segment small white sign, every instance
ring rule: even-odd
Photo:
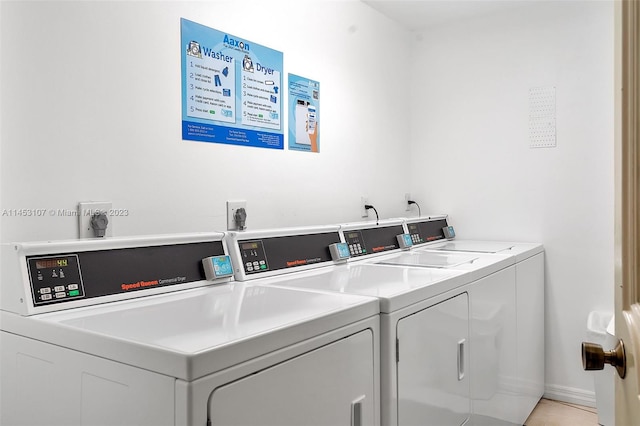
[[[529,89],[529,144],[530,148],[556,147],[556,87],[538,87]]]

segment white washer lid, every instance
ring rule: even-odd
[[[394,266],[363,263],[347,263],[330,269],[304,273],[304,276],[293,276],[288,278],[268,279],[261,281],[261,285],[279,286],[311,290],[327,291],[376,297],[380,299],[380,311],[384,313],[390,313],[402,308],[437,295],[467,283],[472,278],[463,271],[442,269],[416,268],[406,268]]]
[[[7,331],[186,380],[194,379],[378,314],[379,306],[377,299],[351,295],[320,293],[235,283],[211,287],[205,287],[138,299],[27,317],[2,312],[2,329]]]

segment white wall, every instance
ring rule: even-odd
[[[1,2],[1,188],[0,209],[75,209],[78,201],[109,200],[114,208],[128,209],[130,216],[113,218],[115,235],[226,230],[226,199],[246,199],[250,229],[360,220],[360,197],[366,194],[384,218],[403,215],[408,179],[400,165],[408,149],[407,93],[402,83],[408,80],[409,33],[359,1],[304,1],[110,2]],[[182,17],[284,52],[284,77],[289,72],[321,81],[320,154],[239,147],[181,140],[180,21]],[[77,238],[77,217],[1,217],[1,242]]]
[[[564,397],[591,398],[592,376],[581,371],[579,351],[589,310],[613,308],[613,171],[612,6],[601,2],[559,4],[542,2],[525,11],[453,24],[412,35],[358,1],[303,1],[280,2],[0,2],[0,155],[0,209],[74,209],[79,200],[111,200],[115,208],[129,209],[130,215],[113,221],[116,235],[221,230],[225,228],[225,200],[242,198],[248,201],[249,227],[256,228],[359,220],[360,195],[367,195],[383,217],[404,216],[404,193],[410,190],[425,212],[449,212],[460,236],[544,242],[547,252],[547,391]],[[321,81],[321,151],[319,155],[182,141],[180,122],[180,16],[283,51],[285,70]],[[528,91],[531,86],[557,86],[558,147],[550,149],[528,149]],[[76,217],[0,217],[1,242],[76,238]],[[411,154],[411,175],[398,165]]]
[[[534,5],[497,15],[443,25],[414,35],[411,114],[412,192],[424,210],[449,213],[460,237],[544,242],[546,250],[546,378],[548,396],[580,402],[593,400],[592,375],[581,370],[580,343],[584,338],[587,314],[594,309],[613,309],[613,5],[605,2],[538,2]],[[557,99],[557,148],[530,149],[528,135],[528,88],[555,86]]]

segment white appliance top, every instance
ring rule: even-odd
[[[507,255],[511,255],[516,257],[516,263],[542,252],[543,248],[542,244],[534,243],[522,243],[502,242],[471,240],[453,240],[442,243],[437,243],[423,247],[426,250],[436,250],[460,252],[485,253]]]
[[[231,283],[217,286],[203,287],[154,296],[25,317],[4,311],[0,312],[3,330],[186,380],[192,380],[372,316],[379,314],[379,305],[377,299],[353,295],[322,293],[259,286],[242,283]]]
[[[400,268],[396,266],[381,265],[366,263],[349,263],[310,272],[304,272],[302,277],[294,275],[289,277],[269,278],[260,281],[261,285],[288,287],[300,289],[327,291],[376,297],[380,299],[380,312],[389,313],[445,292],[469,282],[469,278],[464,271],[456,270],[420,268]]]
[[[483,241],[450,241],[440,244],[435,244],[429,247],[439,250],[460,251],[488,253],[496,253],[502,251],[511,249],[514,245],[509,243]]]
[[[516,263],[515,258],[511,256],[473,254],[467,253],[466,254],[443,252],[419,250],[410,251],[388,256],[378,262],[380,264],[414,267],[450,269],[464,271],[468,272],[468,283],[489,275]]]

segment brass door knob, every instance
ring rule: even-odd
[[[623,341],[619,339],[618,343],[614,349],[610,351],[604,351],[601,345],[587,342],[582,342],[582,362],[584,370],[602,370],[605,364],[609,364],[615,367],[621,379],[624,378],[626,374],[626,355]]]

